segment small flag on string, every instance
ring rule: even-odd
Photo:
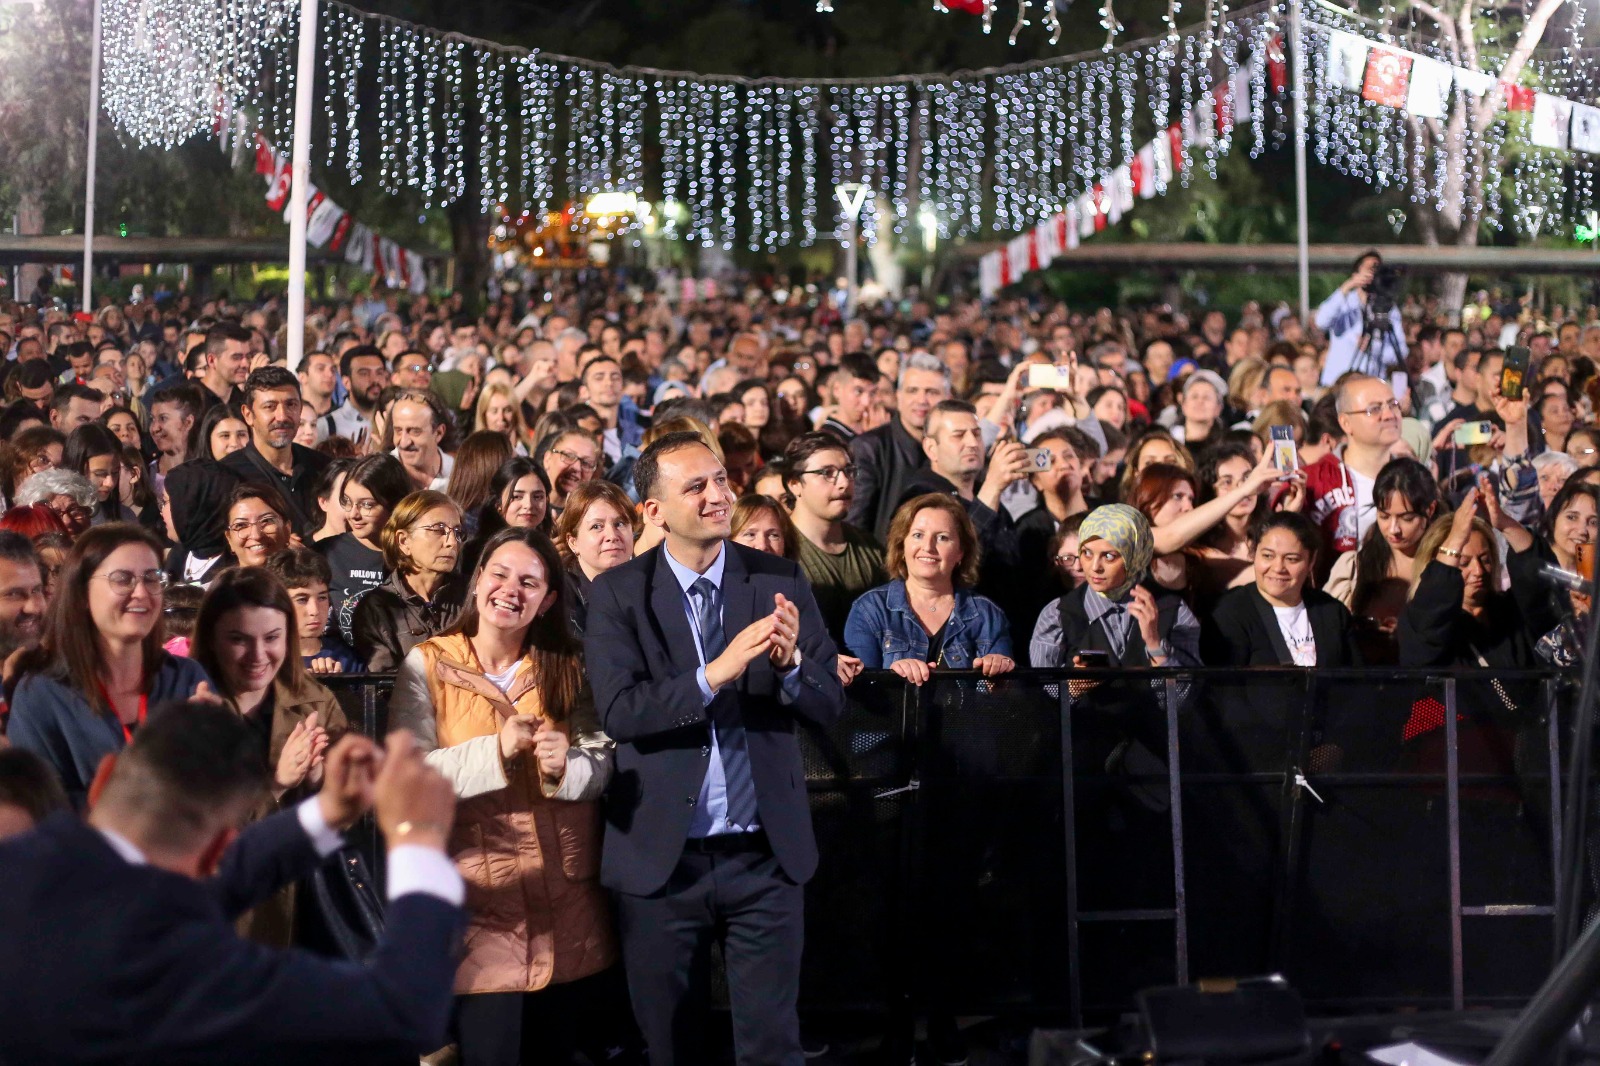
[[[1571,101],[1545,93],[1536,93],[1529,136],[1531,143],[1537,146],[1563,150],[1567,148],[1569,137],[1569,129],[1573,106]]]
[[[1413,60],[1410,55],[1384,48],[1374,48],[1370,56],[1362,89],[1362,97],[1372,103],[1395,108],[1403,108],[1407,101],[1409,78]]]
[[[1569,142],[1571,149],[1591,153],[1600,153],[1600,108],[1575,102],[1572,111]]]
[[[1334,87],[1356,91],[1363,89],[1368,56],[1372,46],[1368,41],[1354,34],[1334,29],[1330,34],[1330,47],[1328,65],[1328,80]]]

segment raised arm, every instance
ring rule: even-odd
[[[1281,475],[1272,462],[1272,452],[1268,450],[1244,482],[1222,495],[1179,516],[1166,525],[1152,529],[1156,555],[1165,555],[1181,550],[1225,518],[1229,511],[1243,500],[1257,494],[1266,485]]]

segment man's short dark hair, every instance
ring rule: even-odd
[[[655,405],[652,411],[652,421],[657,424],[662,424],[671,419],[681,417],[689,417],[709,426],[712,412],[708,403],[703,399],[687,396],[670,397]]]
[[[37,389],[53,382],[57,376],[46,360],[30,360],[23,363],[15,369],[14,374],[20,388]]]
[[[0,750],[0,803],[22,808],[36,824],[52,814],[69,808],[67,798],[55,772],[45,761],[31,751],[13,747]]]
[[[322,349],[318,349],[313,351],[305,353],[300,368],[299,373],[303,373],[309,368],[309,364],[312,359],[319,356],[326,358],[333,362],[335,356],[330,352]]]
[[[1381,253],[1375,248],[1370,248],[1357,256],[1352,265],[1352,272],[1359,270],[1363,262],[1369,259],[1376,259],[1380,267],[1383,261]]]
[[[396,370],[401,362],[409,357],[420,357],[426,363],[431,363],[430,356],[426,352],[413,348],[407,348],[394,356],[389,362],[389,368],[391,372]]]
[[[875,360],[865,352],[856,351],[843,354],[837,364],[837,372],[845,374],[852,378],[868,382],[876,385],[881,376],[881,372]]]
[[[202,342],[190,348],[185,359],[185,371],[191,373],[205,369],[209,358],[206,344]]]
[[[346,379],[351,378],[354,360],[358,358],[374,358],[379,360],[380,364],[384,364],[384,358],[381,352],[375,345],[358,345],[347,350],[340,359],[340,375]]]
[[[710,450],[704,438],[698,433],[691,431],[681,431],[666,434],[653,442],[645,449],[636,462],[634,468],[635,487],[641,501],[651,498],[658,485],[660,474],[659,464],[662,457],[677,450],[694,445]]]
[[[1453,359],[1454,368],[1459,372],[1465,370],[1469,364],[1475,363],[1480,360],[1483,353],[1479,348],[1464,347],[1456,353]]]
[[[1423,344],[1442,340],[1442,332],[1439,327],[1431,324],[1425,324],[1418,330],[1416,340],[1419,346]]]
[[[850,446],[834,433],[823,431],[814,431],[801,434],[790,441],[783,452],[781,460],[785,489],[791,480],[799,480],[799,472],[812,457],[824,451],[839,451],[846,454],[849,463]]]
[[[252,333],[234,322],[218,322],[206,332],[205,350],[208,357],[216,357],[224,351],[228,342],[249,343],[253,338]]]
[[[260,798],[267,784],[268,772],[258,733],[243,717],[227,707],[206,701],[168,702],[152,710],[146,722],[120,754],[99,801],[103,807],[136,817],[147,834],[146,842],[158,848],[185,851],[200,846],[225,823],[218,820],[235,817]]]
[[[331,585],[331,568],[326,558],[318,552],[305,548],[289,548],[275,553],[266,562],[265,567],[279,579],[286,589],[292,590],[306,587],[319,582],[325,585]]]
[[[583,365],[580,374],[580,378],[586,378],[588,370],[597,365],[603,363],[610,363],[617,366],[620,372],[621,366],[619,361],[613,357],[602,353],[596,356]]]
[[[96,389],[74,383],[69,383],[58,388],[52,397],[49,410],[53,413],[65,414],[71,401],[75,399],[99,403],[103,402],[105,395]]]
[[[19,565],[40,565],[39,557],[31,539],[24,534],[10,530],[0,530],[0,558]]]
[[[246,408],[252,406],[257,393],[264,391],[291,389],[299,396],[300,392],[300,383],[296,374],[285,367],[276,365],[269,365],[251,371],[244,384],[243,403]]]

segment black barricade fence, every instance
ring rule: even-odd
[[[1561,781],[1558,740],[1576,679],[1558,672],[1257,670],[1029,671],[987,681],[969,673],[940,673],[919,689],[887,671],[863,674],[849,688],[846,712],[832,729],[800,728],[822,866],[808,888],[803,1004],[812,1009],[879,1011],[908,1003],[920,1009],[1078,1019],[1125,1008],[1138,988],[1195,978],[1283,972],[1313,1006],[1340,1010],[1517,1003],[1529,997],[1550,967]],[[323,677],[364,733],[382,736],[391,678]]]

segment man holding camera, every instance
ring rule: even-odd
[[[1368,310],[1375,282],[1382,264],[1381,255],[1370,249],[1357,259],[1351,276],[1320,305],[1315,314],[1315,323],[1328,337],[1328,347],[1320,378],[1321,386],[1330,387],[1343,374],[1353,369],[1386,379],[1395,370],[1403,368],[1408,354],[1395,292],[1389,293],[1387,315],[1374,322]]]

